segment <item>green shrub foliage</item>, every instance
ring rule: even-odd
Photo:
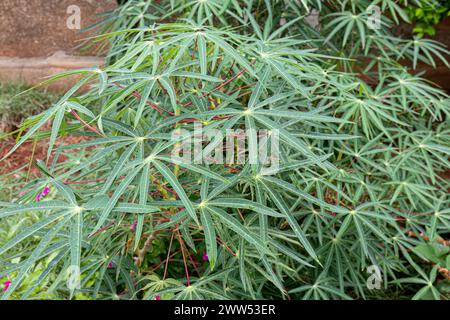
[[[424,0],[419,2],[419,4],[411,4],[407,8],[407,12],[409,17],[414,25],[413,32],[419,37],[423,37],[424,35],[433,36],[437,33],[436,32],[435,25],[439,24],[441,21],[450,15],[450,1],[446,0]]]
[[[48,108],[48,106],[52,104],[56,98],[54,94],[44,91],[40,91],[36,90],[30,91],[23,95],[19,94],[30,88],[23,84],[13,85],[0,84],[0,135],[6,134],[19,127],[21,123],[24,119],[42,111]]]
[[[15,148],[38,133],[51,120],[52,128],[46,133],[50,160],[35,161],[42,176],[26,186],[14,203],[1,203],[0,220],[34,212],[42,215],[36,224],[19,230],[0,246],[0,277],[10,276],[12,283],[2,298],[50,295],[96,299],[297,299],[448,298],[449,239],[449,182],[440,174],[449,168],[449,96],[413,70],[420,62],[433,66],[449,54],[442,45],[427,39],[403,39],[392,35],[391,28],[407,18],[404,1],[380,0],[342,1],[165,0],[159,1],[128,1],[103,21],[94,40],[111,45],[107,67],[74,71],[55,78],[77,74],[82,79],[53,106],[28,122]],[[279,134],[280,170],[266,175],[261,164],[183,163],[169,156],[182,142],[171,137],[174,130],[193,131],[200,122],[205,129],[265,130]],[[61,134],[77,134],[86,137],[82,142],[70,145],[60,144]],[[40,262],[47,261],[34,282],[24,282]],[[221,142],[218,134],[202,150],[211,150]],[[16,246],[32,238],[34,243],[17,252]],[[319,24],[311,27],[311,13],[318,14]],[[251,153],[257,150],[251,138],[246,144]],[[398,63],[411,60],[410,68]],[[78,89],[89,86],[87,93]]]

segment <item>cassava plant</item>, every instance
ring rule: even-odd
[[[447,49],[432,40],[395,38],[389,29],[407,18],[404,7],[409,1],[378,0],[350,1],[163,0],[159,1],[128,1],[102,23],[102,33],[93,39],[111,45],[106,67],[80,70],[56,76],[80,75],[80,82],[49,109],[29,120],[13,151],[37,133],[48,141],[48,157],[34,162],[41,175],[28,184],[13,203],[1,203],[0,220],[32,212],[40,213],[39,222],[22,230],[0,245],[0,276],[12,278],[2,299],[57,294],[65,298],[116,299],[398,299],[423,298],[448,299],[450,215],[448,193],[449,183],[441,173],[448,169],[450,100],[446,93],[413,71],[420,62],[435,65],[436,58],[446,63]],[[220,152],[226,130],[268,132],[266,142],[278,138],[278,169],[267,172],[264,162],[206,161],[182,161],[177,155],[189,135],[173,133],[193,133],[200,123],[205,131],[215,129],[216,134],[200,142],[200,149],[183,153],[198,160]],[[83,142],[66,146],[60,144],[60,135],[77,134],[85,137]],[[22,283],[41,261],[49,261],[37,281]],[[258,139],[250,133],[244,143],[249,157],[258,152]],[[313,9],[319,14],[319,25],[313,28],[307,20]],[[33,242],[19,251],[14,249],[32,238]],[[45,132],[40,129],[51,120],[51,131]]]

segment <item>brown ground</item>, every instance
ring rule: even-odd
[[[8,174],[25,166],[28,168],[22,169],[22,173],[26,173],[32,160],[45,160],[47,156],[48,138],[44,140],[35,142],[31,140],[26,142],[16,151],[6,159],[0,162],[0,175]],[[11,137],[0,140],[0,159],[4,157],[15,144],[15,139]],[[63,140],[63,144],[67,145],[80,142],[87,139],[86,138],[70,135],[72,136],[66,136]],[[37,174],[38,170],[31,165],[30,174]],[[66,157],[60,155],[59,162],[65,161]],[[53,160],[51,157],[50,162]]]

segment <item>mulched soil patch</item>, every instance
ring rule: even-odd
[[[7,158],[0,162],[0,175],[5,175],[26,166],[28,167],[23,169],[23,172],[27,172],[31,160],[46,160],[48,147],[48,139],[44,139],[36,142],[36,143],[32,140],[28,141],[23,144],[12,154]],[[16,142],[14,138],[11,137],[0,140],[0,159],[4,157],[14,146]],[[84,137],[69,135],[63,138],[63,145],[68,145],[88,140]],[[30,170],[31,175],[37,174],[39,172],[33,165]],[[61,155],[57,162],[63,162],[67,157]],[[52,161],[51,157],[50,161]]]

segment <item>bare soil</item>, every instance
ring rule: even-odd
[[[47,156],[48,144],[48,138],[40,141],[35,142],[31,140],[24,143],[12,154],[7,158],[1,161],[0,162],[0,175],[7,174],[26,166],[25,172],[29,169],[31,175],[37,174],[38,170],[32,165],[32,160],[45,160]],[[11,137],[0,140],[0,159],[4,157],[14,146],[16,142],[14,138]],[[72,135],[69,135],[63,138],[63,144],[68,145],[80,142],[86,140],[86,138]],[[67,159],[65,156],[61,156],[57,162],[62,162]],[[49,161],[53,161],[52,157]],[[31,168],[29,167],[31,163]]]

